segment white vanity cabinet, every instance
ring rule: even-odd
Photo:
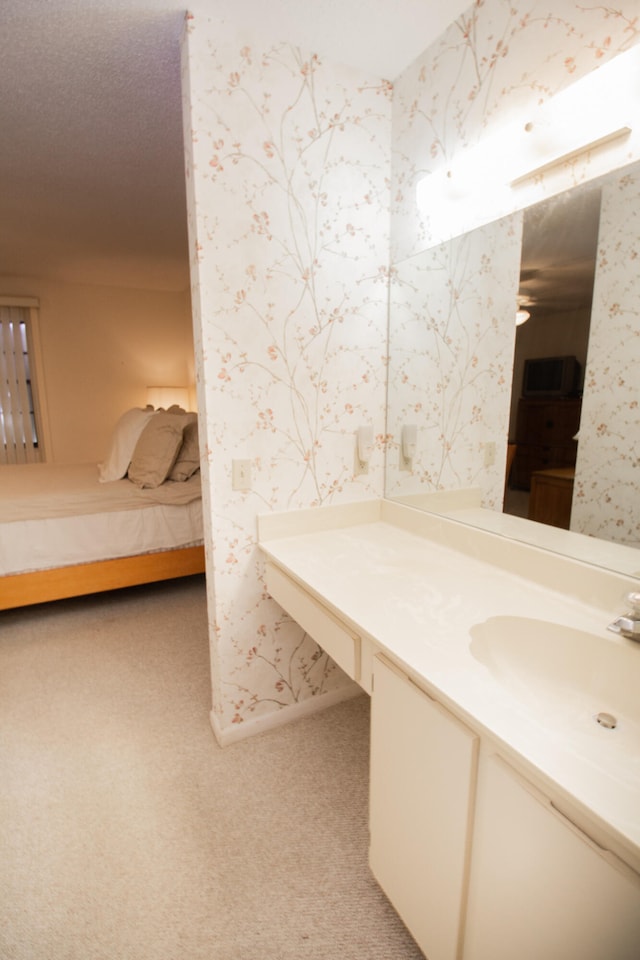
[[[372,871],[428,960],[638,960],[640,956],[640,876],[609,851],[603,849],[557,809],[550,800],[512,768],[470,729],[380,654],[374,658],[371,725],[370,864]]]
[[[478,747],[478,737],[383,657],[374,657],[371,731],[370,862],[372,872],[429,960],[454,960],[460,956],[461,928],[464,911],[469,840]]]
[[[640,956],[640,877],[610,853],[602,849],[555,808],[552,803],[496,755],[482,756],[479,773],[465,938],[464,960],[637,960]]]
[[[429,960],[640,960],[640,806],[633,698],[602,696],[600,684],[591,684],[592,675],[611,669],[616,677],[623,651],[626,676],[634,677],[640,651],[614,644],[605,632],[613,602],[629,587],[629,579],[541,549],[384,501],[376,505],[339,507],[268,520],[262,526],[268,591],[371,697],[370,862],[372,872]],[[577,725],[595,694],[597,709],[619,705],[621,736],[611,754]],[[589,667],[578,657],[577,698],[565,707],[561,672],[556,684],[554,670],[579,632]],[[528,657],[527,634],[517,626],[520,619],[534,630],[547,629],[555,639],[540,661]],[[477,657],[476,640],[481,625],[500,668],[507,650],[505,676]],[[549,716],[538,716],[539,705],[549,703]],[[514,700],[522,682],[522,702]]]

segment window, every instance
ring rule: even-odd
[[[38,407],[34,362],[34,330],[37,314],[37,302],[26,298],[12,300],[0,299],[0,464],[37,462],[44,459],[41,425]]]

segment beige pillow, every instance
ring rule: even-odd
[[[190,413],[183,416],[185,424],[182,446],[179,451],[178,456],[168,478],[173,481],[186,481],[200,468],[197,413]]]
[[[160,486],[167,478],[175,462],[183,440],[183,432],[186,425],[184,416],[170,414],[159,410],[145,426],[136,444],[129,467],[128,476],[133,483],[142,488],[152,488]]]
[[[137,442],[143,430],[149,421],[155,414],[153,409],[132,408],[124,413],[117,422],[113,432],[108,453],[104,462],[98,464],[99,482],[111,482],[126,477],[128,468]]]

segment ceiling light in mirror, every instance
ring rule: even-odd
[[[517,299],[516,322],[516,326],[520,326],[526,322],[531,316],[530,307],[532,306],[533,302],[530,297],[519,294]]]

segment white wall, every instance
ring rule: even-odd
[[[188,294],[114,287],[84,286],[39,279],[35,277],[0,278],[0,292],[6,295],[38,297],[40,302],[39,321],[43,363],[44,400],[51,440],[45,458],[51,463],[100,461],[107,451],[112,428],[119,416],[131,406],[144,406],[146,385],[191,385],[195,384],[192,321]]]

